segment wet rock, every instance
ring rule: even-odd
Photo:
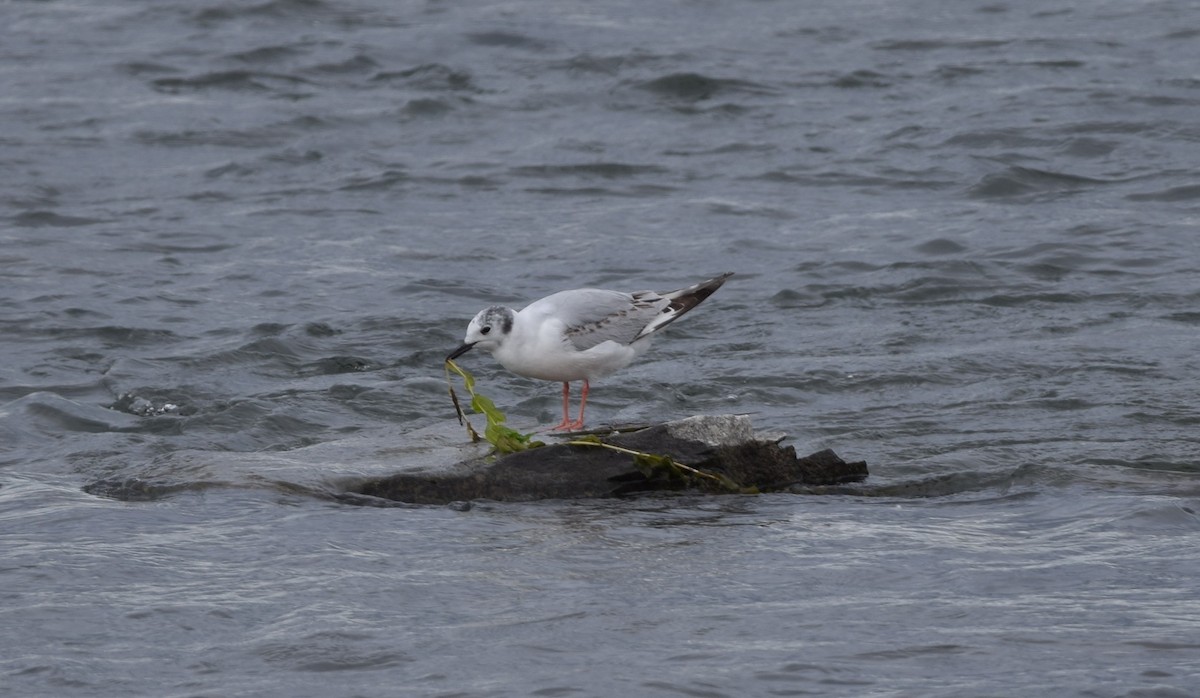
[[[347,488],[347,502],[362,503],[369,498],[421,504],[441,504],[478,499],[513,501],[613,497],[653,491],[689,491],[723,493],[734,491],[785,491],[791,488],[836,485],[864,480],[868,474],[865,462],[847,463],[829,449],[798,458],[793,446],[781,446],[778,438],[764,438],[753,432],[749,418],[739,414],[694,417],[599,437],[602,443],[659,457],[665,456],[713,477],[692,477],[688,472],[643,462],[640,467],[631,454],[597,446],[571,444],[569,435],[565,441],[505,456],[478,456],[442,467],[425,466],[382,477],[369,478]]]

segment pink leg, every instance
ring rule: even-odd
[[[564,430],[566,431],[582,429],[584,425],[584,413],[590,386],[586,378],[583,382],[579,420],[571,421],[569,415],[569,383],[563,382],[563,421],[551,429],[555,431]]]
[[[581,402],[579,415],[579,419],[573,425],[573,429],[582,429],[584,425],[584,412],[589,391],[589,381],[584,378],[581,396]]]
[[[569,417],[569,382],[563,382],[563,421],[551,429],[555,431],[562,430],[567,430],[575,428]]]

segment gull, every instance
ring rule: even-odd
[[[630,293],[593,288],[585,288],[562,291],[533,302],[519,311],[497,305],[483,309],[470,321],[462,344],[447,357],[448,362],[476,347],[489,351],[504,368],[519,375],[537,379],[563,382],[563,420],[551,430],[578,430],[583,428],[585,408],[591,380],[606,376],[628,365],[648,347],[654,334],[693,308],[712,294],[731,276],[730,272],[685,288],[667,292],[641,291]],[[570,382],[583,380],[578,420],[571,420],[569,406]]]

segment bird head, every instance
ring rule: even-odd
[[[494,352],[512,331],[515,316],[515,312],[509,308],[501,306],[492,306],[481,311],[470,321],[465,335],[463,344],[448,356],[446,360],[453,360],[475,347]]]

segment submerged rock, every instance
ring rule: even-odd
[[[780,491],[795,487],[828,486],[860,481],[869,475],[865,462],[847,463],[829,449],[798,458],[793,446],[781,446],[778,439],[754,434],[748,417],[737,414],[693,417],[599,437],[601,443],[651,456],[638,465],[633,455],[592,444],[578,445],[573,439],[503,456],[478,456],[442,467],[423,466],[384,477],[370,478],[348,488],[346,500],[366,504],[365,497],[419,504],[439,504],[476,499],[511,501],[612,497],[657,490],[684,490],[726,493],[733,491]],[[664,456],[712,477],[693,477],[685,470],[661,465]]]

